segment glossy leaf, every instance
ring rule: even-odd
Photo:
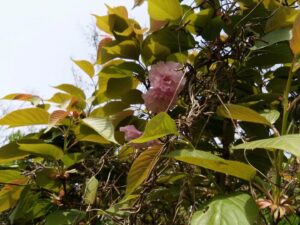
[[[298,134],[292,134],[290,135],[285,135],[278,137],[271,138],[248,142],[234,146],[233,145],[232,149],[251,149],[262,148],[268,150],[272,150],[277,149],[285,151],[287,151],[298,157],[300,157],[300,135]]]
[[[106,139],[114,143],[117,143],[114,136],[114,127],[111,121],[107,118],[96,118],[90,117],[82,120],[84,124],[85,124],[93,129],[99,134]]]
[[[207,204],[200,210],[194,213],[192,218],[191,225],[213,225],[217,224],[222,225],[253,225],[258,217],[258,209],[255,202],[250,195],[244,193],[234,194],[235,195],[214,198],[211,202]]]
[[[94,66],[89,62],[85,60],[73,60],[74,63],[81,69],[90,77],[92,78],[93,77],[95,73]]]
[[[161,146],[157,145],[149,148],[144,151],[136,158],[131,167],[128,174],[127,179],[126,196],[127,196],[133,193],[136,189],[138,187],[148,178],[152,170],[157,162],[159,158],[160,157],[158,157],[161,151]]]
[[[173,134],[177,135],[178,134],[175,121],[166,113],[165,112],[161,112],[151,119],[146,125],[143,135],[140,137],[131,141],[133,143],[142,143],[157,139],[168,135]]]
[[[252,167],[244,163],[236,161],[229,160],[225,160],[215,155],[208,152],[192,149],[184,149],[182,150],[172,151],[168,156],[180,161],[199,166],[219,172],[234,176],[248,181],[252,180],[256,173],[256,170]]]
[[[175,20],[179,19],[183,14],[183,11],[178,0],[166,0],[160,1],[152,0],[148,0],[148,12],[151,18],[162,21],[165,20]]]
[[[230,104],[224,104],[226,105],[219,106],[217,110],[217,114],[220,116],[231,119],[249,122],[258,123],[270,126],[270,122],[264,117],[262,116],[258,113],[251,109],[240,105]]]
[[[0,119],[0,125],[6,125],[10,127],[26,126],[35,125],[43,125],[48,124],[49,117],[49,113],[45,110],[40,108],[28,108],[24,109],[21,109],[13,111],[9,113]]]
[[[53,159],[58,160],[62,158],[63,157],[63,153],[62,149],[54,145],[40,142],[31,141],[28,143],[18,143],[19,147],[20,150],[25,151],[28,153],[36,154],[44,157]]]
[[[95,202],[97,195],[97,191],[99,183],[97,179],[94,176],[90,178],[86,183],[85,191],[83,197],[84,203],[87,204],[91,205],[92,204]]]

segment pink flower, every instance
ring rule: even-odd
[[[144,100],[146,108],[154,113],[163,112],[161,111],[166,111],[169,106],[171,107],[174,106],[175,102],[176,102],[177,96],[175,97],[173,99],[174,92],[168,91],[165,92],[158,88],[150,88],[147,93],[143,94],[142,96]]]
[[[183,73],[181,69],[180,71],[181,65],[179,64],[174,62],[168,61],[170,62],[159,62],[151,67],[151,69],[149,72],[149,78],[151,86],[151,87],[155,88],[159,88],[163,91],[168,91],[175,92],[177,88],[177,93],[178,93],[182,90],[184,86],[186,81]]]
[[[136,129],[134,125],[128,125],[124,127],[120,127],[120,131],[125,133],[125,139],[126,141],[130,141],[139,137],[142,135],[142,132]]]
[[[165,111],[169,108],[175,105],[179,93],[183,88],[185,84],[186,80],[183,73],[180,69],[181,65],[177,63],[173,62],[159,62],[152,66],[149,75],[150,84],[151,86],[147,93],[143,94],[143,98],[147,109],[155,113]]]

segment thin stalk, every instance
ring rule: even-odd
[[[281,135],[283,135],[287,134],[287,130],[289,111],[289,94],[291,89],[291,85],[293,76],[293,69],[296,61],[296,57],[294,57],[289,71],[288,78],[283,96],[282,102],[283,110],[283,114],[281,131]],[[276,181],[277,185],[280,185],[281,181],[281,177],[280,174],[282,170],[283,166],[282,164],[283,160],[283,151],[277,151],[277,174]]]

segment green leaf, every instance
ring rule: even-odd
[[[264,117],[265,117],[267,121],[269,121],[270,124],[274,124],[280,116],[280,112],[279,112],[276,110],[266,110],[262,113],[259,114]]]
[[[58,178],[60,174],[59,171],[54,168],[43,168],[43,169],[36,172],[36,184],[41,187],[48,190],[55,192],[58,192],[60,189],[62,185],[61,180]]]
[[[81,69],[91,78],[94,76],[95,72],[94,67],[90,62],[83,60],[73,60],[74,63]]]
[[[208,152],[192,149],[184,149],[180,150],[172,151],[168,156],[180,161],[199,166],[219,172],[234,176],[248,181],[252,180],[256,173],[256,170],[252,167],[244,163],[236,161],[229,160],[225,160],[215,155]]]
[[[72,95],[64,93],[55,93],[51,98],[46,101],[51,102],[59,104],[63,104],[65,102],[70,100],[71,98],[72,100]]]
[[[19,150],[19,146],[15,143],[13,142],[1,147],[0,150],[0,163],[4,163],[13,161],[14,160],[22,159],[28,156],[29,154],[29,153]]]
[[[115,58],[119,58],[130,59],[138,60],[139,56],[139,47],[135,40],[129,40],[119,41],[115,40],[104,44],[103,46],[99,47],[97,55],[97,64],[103,64]]]
[[[81,220],[85,218],[86,213],[82,211],[80,211],[76,209],[72,209],[68,211],[64,211],[58,210],[52,213],[46,217],[46,221],[45,225],[71,225],[78,224]]]
[[[258,217],[258,209],[255,202],[250,195],[244,193],[235,194],[230,196],[224,197],[220,197],[214,198],[211,202],[206,205],[200,210],[194,213],[192,218],[191,225],[217,225],[215,224],[224,225],[253,225]]]
[[[207,24],[201,33],[201,35],[205,40],[212,41],[216,38],[220,36],[220,33],[223,27],[224,27],[224,23],[222,18],[223,17],[219,16],[214,18],[210,20],[209,20]]]
[[[146,125],[143,135],[140,137],[131,141],[133,143],[142,143],[157,139],[168,135],[173,134],[177,135],[178,134],[175,121],[166,113],[165,112],[161,112],[151,119]]]
[[[85,99],[86,97],[83,91],[79,88],[73,85],[69,84],[63,84],[53,87],[60,90],[61,90],[72,95],[82,99]]]
[[[0,194],[0,212],[6,211],[7,210],[15,206],[18,201],[25,186],[10,185],[6,185],[1,189]],[[19,184],[23,184],[25,183],[21,183]]]
[[[271,125],[269,121],[258,113],[251,109],[240,105],[230,104],[224,104],[226,105],[219,106],[217,110],[217,114],[220,116],[227,118],[236,120],[245,121],[249,122],[258,123],[270,126]]]
[[[99,134],[106,139],[114,143],[117,143],[114,136],[114,127],[112,123],[112,121],[107,118],[96,118],[90,117],[82,120],[84,124],[85,124],[96,131]]]
[[[63,153],[62,149],[54,145],[41,142],[42,141],[37,141],[31,140],[27,142],[29,143],[18,143],[20,151],[21,150],[30,153],[39,155],[44,157],[53,159],[58,160],[62,158],[64,153]]]
[[[7,125],[10,127],[26,126],[35,125],[41,125],[48,124],[49,117],[49,113],[45,110],[40,108],[25,108],[27,109],[22,109],[13,111],[9,113],[0,119],[0,125]]]
[[[264,48],[253,51],[252,51],[248,58],[246,58],[246,66],[249,67],[273,67],[275,63],[276,64],[290,63],[293,59],[293,55],[287,42],[280,42]]]
[[[299,10],[296,10],[290,7],[284,6],[282,6],[275,11],[274,15],[270,17],[267,21],[265,29],[266,32],[269,32],[273,30],[282,28],[290,26],[293,24],[296,18],[299,13]]]
[[[149,65],[155,62],[155,61],[164,60],[171,54],[173,53],[186,51],[190,49],[194,48],[196,43],[192,35],[184,30],[180,29],[181,30],[176,30],[177,26],[170,26],[172,27],[167,27],[155,32],[154,32],[145,39],[142,44],[141,52],[143,60]]]
[[[214,12],[212,8],[207,8],[209,9],[202,9],[200,12],[196,13],[192,13],[185,18],[184,19],[185,23],[187,23],[186,28],[189,31],[194,34],[201,34],[204,28],[212,17]]]
[[[97,191],[99,183],[97,179],[94,176],[90,178],[86,183],[85,191],[83,197],[84,203],[87,204],[91,205],[94,204],[95,201],[97,196]]]
[[[272,150],[277,149],[285,151],[287,151],[298,157],[300,157],[300,135],[298,134],[293,134],[289,135],[285,135],[278,137],[271,138],[258,140],[237,145],[238,146],[233,146],[232,149],[251,149],[262,148],[268,150]]]
[[[16,170],[0,170],[0,183],[8,183],[12,184],[13,183],[17,183],[21,181],[19,180],[26,179],[26,180],[28,179],[20,174],[22,173]]]
[[[89,152],[79,153],[71,153],[65,154],[63,158],[62,159],[62,160],[64,164],[67,168],[71,166],[84,160],[91,152],[92,151],[87,151]]]
[[[110,98],[119,99],[124,97],[130,89],[135,89],[140,82],[132,75],[144,75],[144,69],[137,64],[132,62],[126,62],[122,60],[113,60],[115,61],[108,62],[102,69],[99,74],[99,90],[96,95],[97,97],[97,104],[107,101]],[[121,84],[119,83],[126,83],[127,84]]]
[[[50,209],[52,204],[51,204],[50,200],[42,199],[40,193],[36,194],[36,193],[30,191],[30,188],[26,188],[22,193],[20,199],[12,213],[9,216],[9,217],[11,224],[30,224],[34,219],[45,215],[48,214],[48,210]]]
[[[250,49],[252,50],[256,50],[264,48],[279,42],[291,40],[291,35],[290,28],[282,28],[284,29],[275,30],[267,34],[256,41],[254,46]]]
[[[109,141],[97,133],[95,130],[88,126],[84,125],[81,125],[75,129],[76,140],[79,141],[83,141],[96,143],[103,144],[108,144],[111,142]]]
[[[127,179],[126,196],[127,196],[133,193],[136,189],[138,187],[148,178],[151,172],[158,160],[161,152],[161,146],[157,145],[147,149],[144,151],[136,158],[131,167],[128,174]]]
[[[183,15],[183,11],[178,0],[163,0],[159,1],[155,0],[148,0],[148,12],[151,18],[157,20],[162,20],[160,21],[167,20],[175,20],[179,19]]]

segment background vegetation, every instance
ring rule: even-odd
[[[9,143],[0,148],[0,211],[3,224],[156,224],[220,224],[224,225],[243,224],[300,224],[299,194],[300,118],[299,94],[300,82],[299,78],[300,28],[299,1],[289,0],[196,0],[191,3],[175,0],[154,1],[135,1],[135,7],[147,3],[151,27],[147,29],[142,28],[136,20],[129,18],[126,7],[107,7],[107,15],[95,16],[97,26],[104,35],[98,44],[96,61],[73,60],[92,81],[94,90],[83,90],[71,84],[61,84],[55,87],[59,91],[49,99],[24,93],[15,93],[4,96],[3,100],[30,102],[31,106],[8,113],[0,119],[0,125],[12,127],[42,125],[41,129],[26,134],[18,133],[11,137]]]

